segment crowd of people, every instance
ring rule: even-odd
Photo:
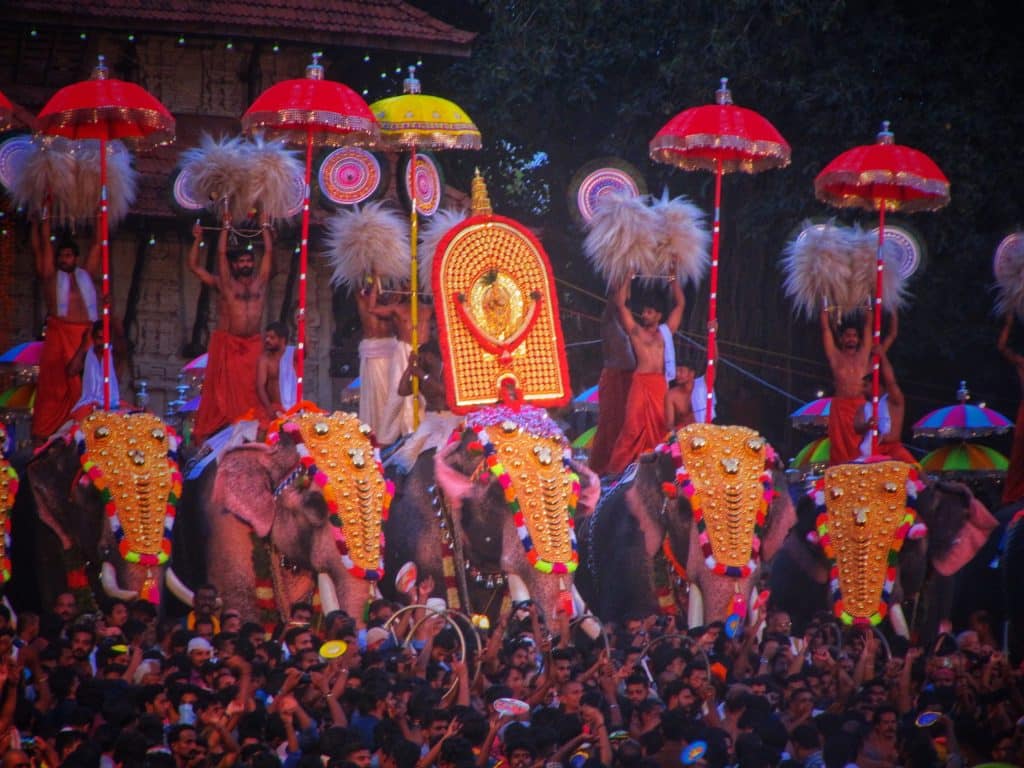
[[[465,644],[443,615],[378,599],[367,606],[366,621],[339,611],[321,617],[301,602],[271,631],[220,602],[212,586],[197,589],[194,610],[180,618],[161,618],[151,603],[109,601],[100,613],[78,613],[74,595],[65,592],[45,614],[0,612],[0,727],[4,768],[230,768],[371,768],[667,768],[675,765],[809,768],[970,766],[990,761],[1019,766],[1024,760],[1024,666],[1013,668],[998,651],[993,629],[984,613],[973,615],[970,627],[923,646],[861,628],[844,628],[825,615],[795,635],[786,613],[770,613],[730,638],[721,623],[689,628],[672,615],[633,616],[603,627],[603,634],[592,640],[563,614],[544,619],[530,602],[508,604],[490,630],[461,626]],[[420,583],[411,599],[425,602],[432,585]]]

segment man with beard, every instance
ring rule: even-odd
[[[47,308],[46,333],[40,363],[35,407],[33,412],[32,433],[37,441],[45,440],[67,420],[82,391],[81,374],[69,375],[68,366],[89,334],[93,323],[99,320],[99,307],[95,281],[101,278],[101,252],[98,238],[91,249],[84,267],[78,266],[79,250],[77,244],[69,240],[60,243],[55,256],[48,217],[43,218],[31,231],[36,273],[43,284],[43,293]]]
[[[95,645],[95,633],[90,625],[78,624],[72,628],[70,635],[70,647],[72,659],[72,666],[79,675],[87,677],[93,677],[96,671],[93,656]]]
[[[176,768],[187,768],[196,762],[199,752],[198,748],[197,731],[193,725],[179,724],[170,728],[167,735],[167,742],[175,762]]]
[[[626,402],[623,426],[607,467],[608,473],[619,474],[643,452],[653,449],[665,435],[664,405],[667,386],[665,375],[665,342],[661,329],[663,312],[660,299],[650,297],[644,299],[638,324],[626,304],[630,281],[628,277],[615,293],[614,300],[619,312],[620,323],[628,335],[637,361]],[[679,281],[669,277],[673,304],[664,323],[671,335],[678,330],[682,317],[685,301]]]
[[[91,334],[84,336],[78,352],[67,365],[68,378],[80,377],[82,385],[80,398],[73,407],[70,416],[77,420],[81,420],[94,410],[103,408],[105,402],[103,364],[103,331],[102,322],[93,323]],[[115,411],[119,406],[119,387],[115,368],[111,367],[109,379],[110,409]]]
[[[870,310],[865,312],[863,326],[859,328],[853,322],[845,321],[840,324],[837,333],[833,333],[828,308],[822,310],[820,317],[824,349],[834,379],[834,391],[831,399],[828,426],[828,434],[830,441],[830,464],[847,463],[858,458],[860,451],[860,439],[854,428],[855,417],[865,402],[862,389],[862,380],[869,367],[871,347],[868,342],[873,316]]]
[[[196,416],[194,435],[199,443],[248,412],[258,413],[264,410],[257,392],[256,370],[262,349],[261,325],[271,271],[273,242],[269,223],[264,213],[261,218],[264,253],[258,269],[254,254],[246,250],[228,252],[230,220],[225,219],[220,232],[217,251],[217,273],[212,274],[199,264],[199,257],[203,232],[198,220],[193,228],[194,241],[188,255],[188,268],[206,285],[216,290],[218,295],[217,327],[211,335],[200,403]]]
[[[263,351],[257,364],[257,393],[266,414],[266,419],[272,420],[281,416],[295,405],[297,380],[294,365],[294,353],[295,347],[287,344],[288,336],[287,326],[280,322],[271,322],[265,329],[263,339]]]

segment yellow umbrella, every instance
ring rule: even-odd
[[[422,94],[419,80],[415,76],[415,67],[409,66],[409,78],[403,81],[403,94],[374,102],[370,107],[379,124],[380,138],[375,147],[387,151],[410,151],[409,172],[413,179],[404,179],[410,191],[410,219],[411,269],[410,273],[411,345],[413,353],[418,352],[418,274],[417,251],[418,227],[417,215],[416,150],[481,149],[481,137],[479,131],[464,110],[452,102],[439,97]],[[414,426],[419,424],[418,378],[412,377]]]

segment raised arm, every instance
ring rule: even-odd
[[[44,213],[40,221],[31,228],[31,243],[34,256],[37,275],[44,280],[48,280],[54,276],[56,269],[52,244],[50,240],[51,232],[48,215]]]
[[[898,315],[898,311],[894,309],[890,316],[890,320],[887,332],[881,341],[881,352],[884,357],[892,346],[898,333],[899,324]]]
[[[91,327],[83,333],[82,340],[76,352],[66,365],[65,372],[70,377],[80,376],[84,370],[85,362],[85,358],[92,343],[92,332]]]
[[[680,281],[674,276],[669,278],[673,303],[672,307],[665,323],[673,335],[680,326],[685,306],[685,299]]]
[[[226,279],[230,273],[230,269],[227,254],[228,237],[231,227],[231,220],[229,216],[225,215],[223,219],[218,238],[216,264],[217,262],[217,276],[222,279]]]
[[[999,334],[997,342],[997,348],[1004,358],[1017,367],[1024,366],[1024,356],[1017,353],[1009,347],[1009,337],[1014,321],[1014,315],[1012,311],[1006,314],[1005,322]]]
[[[631,278],[627,277],[619,287],[615,291],[612,298],[618,312],[620,324],[627,333],[631,335],[636,326],[636,323],[626,303],[630,285]]]
[[[199,262],[199,255],[203,234],[201,224],[197,218],[192,231],[194,239],[189,251],[187,262],[189,268],[199,279],[202,283],[216,288],[217,282],[215,276],[209,273]]]
[[[100,280],[102,277],[102,238],[99,218],[98,216],[94,226],[94,238],[87,257],[84,267],[90,276],[95,280]]]
[[[820,315],[820,323],[822,335],[822,341],[826,356],[831,361],[834,357],[837,351],[834,335],[829,315],[829,308],[826,306],[822,308]]]
[[[263,283],[269,281],[272,272],[273,262],[273,233],[272,228],[266,213],[264,211],[261,215],[261,225],[263,245],[263,256],[260,265],[258,276],[258,280]]]

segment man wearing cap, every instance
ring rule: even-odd
[[[390,633],[382,627],[377,626],[367,629],[365,636],[365,652],[368,653],[375,651],[383,650],[385,646],[390,638]]]
[[[209,641],[201,637],[194,637],[188,641],[187,650],[190,665],[189,674],[189,683],[198,687],[209,690],[210,686],[206,683],[203,673],[203,666],[212,658],[213,648]]]

